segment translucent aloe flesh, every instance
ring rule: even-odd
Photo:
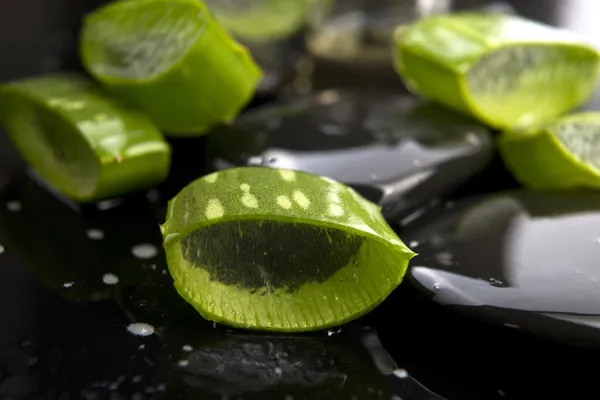
[[[507,166],[519,181],[529,188],[542,189],[585,188],[600,189],[600,113],[585,112],[566,116],[538,130],[525,133],[521,132],[509,132],[502,134],[499,140],[499,150]]]
[[[207,319],[237,327],[278,331],[307,331],[338,325],[363,315],[385,299],[400,282],[414,253],[406,247],[385,221],[376,205],[364,199],[353,190],[332,180],[301,172],[261,167],[243,167],[218,172],[199,179],[187,186],[169,203],[167,219],[162,228],[169,269],[179,293]]]
[[[92,83],[80,76],[68,74],[28,79],[5,84],[0,89],[0,123],[26,162],[33,167],[41,177],[67,197],[84,202],[120,195],[159,183],[166,178],[170,165],[170,148],[156,127],[143,115],[126,109],[98,92]]]
[[[246,49],[233,40],[215,20],[200,0],[137,0],[115,2],[99,9],[86,18],[81,37],[81,56],[85,68],[115,96],[146,113],[160,128],[173,135],[199,135],[212,125],[233,119],[251,99],[262,74]]]
[[[490,13],[457,13],[426,18],[396,32],[395,64],[398,71],[410,89],[424,96],[458,110],[472,115],[495,127],[510,129],[525,127],[547,122],[580,105],[590,98],[595,89],[600,63],[600,57],[597,51],[573,33],[514,16]]]
[[[308,14],[312,7],[316,7],[316,3],[324,0],[205,0],[206,5],[225,28],[237,37],[249,40],[275,40],[287,37],[297,32],[305,24]]]

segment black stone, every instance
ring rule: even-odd
[[[300,170],[326,176],[352,186],[367,198],[382,205],[384,214],[390,218],[406,214],[417,207],[454,189],[483,168],[489,162],[493,149],[493,142],[488,129],[477,123],[430,103],[421,103],[411,97],[388,92],[350,91],[326,91],[296,100],[282,106],[267,107],[251,112],[240,118],[235,125],[218,127],[210,134],[207,145],[209,154],[213,155],[216,168],[221,169],[248,164],[259,164]]]
[[[194,232],[181,241],[183,256],[199,268],[205,268],[210,274],[212,279],[222,283],[253,291],[262,290],[264,294],[283,288],[288,292],[296,292],[302,284],[313,282],[324,283],[340,269],[351,263],[363,242],[362,238],[342,231],[306,225],[297,225],[268,221],[260,223],[255,221],[241,221],[214,225]]]
[[[401,236],[419,255],[412,261],[407,280],[430,295],[434,301],[457,309],[510,329],[517,329],[579,345],[599,347],[600,340],[600,195],[580,192],[538,192],[516,191],[443,205],[408,225]]]

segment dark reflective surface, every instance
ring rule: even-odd
[[[540,335],[555,336],[572,344],[600,346],[600,272],[597,267],[600,254],[600,195],[569,192],[560,193],[530,192],[521,191],[474,200],[467,200],[435,210],[406,228],[403,236],[420,255],[414,260],[410,274],[410,281],[430,293],[434,301],[476,314],[510,328],[528,330]]]
[[[488,129],[470,120],[432,104],[419,102],[410,96],[387,92],[347,91],[329,90],[292,101],[283,106],[265,107],[248,113],[234,125],[217,128],[208,139],[208,151],[214,157],[217,168],[256,163],[277,167],[301,170],[332,178],[355,187],[364,196],[383,205],[385,216],[394,217],[407,214],[415,208],[452,190],[481,170],[491,158],[493,142]]]
[[[82,208],[57,199],[21,173],[22,165],[0,132],[0,399],[223,399],[304,398],[414,400],[576,398],[597,398],[598,331],[594,319],[598,312],[594,266],[598,220],[596,198],[559,201],[536,195],[499,197],[504,201],[471,200],[421,210],[404,220],[407,242],[429,238],[435,232],[462,245],[461,251],[435,256],[435,263],[413,269],[412,278],[369,315],[338,333],[291,336],[250,335],[211,326],[177,296],[165,268],[158,227],[164,216],[164,202],[192,180],[215,166],[206,154],[206,139],[174,140],[174,169],[167,182],[154,191]],[[383,199],[388,182],[412,182],[385,165],[408,167],[416,149],[437,156],[429,160],[439,178],[429,192],[395,187],[400,196],[389,203],[392,212],[448,190],[444,183],[472,176],[464,161],[477,159],[471,146],[453,143],[454,154],[405,134],[376,137],[363,127],[368,108],[364,91],[356,102],[342,100],[350,110],[336,123],[351,133],[329,127],[316,131],[314,122],[297,119],[295,134],[282,139],[264,131],[265,142],[253,143],[251,136],[228,145],[247,146],[256,153],[220,158],[231,163],[270,162],[264,151],[280,150],[306,168],[361,178],[352,184],[368,197]],[[101,2],[23,0],[5,3],[0,14],[0,81],[69,68],[77,68],[76,38],[81,16]],[[541,2],[515,0],[508,2],[518,13],[581,32],[596,44],[600,39],[595,0],[556,0]],[[516,185],[497,157],[451,197],[503,190]],[[332,69],[319,76],[317,87],[347,86],[349,78]],[[433,291],[426,272],[438,274],[462,290]],[[439,227],[456,225],[474,205],[478,214],[467,217],[467,237]],[[398,103],[374,99],[376,121]],[[491,3],[483,0],[454,0],[453,9],[478,7]],[[341,153],[343,168],[332,170],[332,153]],[[405,93],[396,79],[373,79],[364,80],[398,84],[398,101]],[[377,166],[378,179],[372,181],[363,163]],[[359,159],[351,148],[370,150],[370,160]],[[465,302],[473,299],[494,303],[493,308]],[[415,167],[406,176],[417,176],[428,169]],[[132,332],[154,329],[149,336],[135,336]],[[427,248],[422,243],[415,248],[425,258]],[[285,134],[274,122],[270,129]],[[597,108],[597,98],[586,107]],[[263,97],[252,105],[273,99]],[[410,99],[401,108],[412,108]],[[560,341],[544,341],[545,335]]]

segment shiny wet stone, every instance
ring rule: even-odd
[[[426,292],[435,302],[481,318],[507,329],[525,331],[539,336],[554,338],[569,344],[600,347],[600,195],[591,193],[515,191],[442,205],[405,227],[402,238],[418,253],[407,276],[407,282]]]
[[[234,125],[219,127],[210,134],[208,140],[208,153],[214,156],[214,164],[217,169],[224,169],[239,165],[255,164],[300,170],[332,178],[352,186],[367,198],[382,205],[385,216],[394,217],[409,213],[413,209],[454,189],[478,172],[489,162],[493,149],[493,143],[489,130],[477,123],[430,103],[422,103],[407,95],[377,91],[343,91],[329,90],[295,100],[283,105],[264,107],[243,115]]]

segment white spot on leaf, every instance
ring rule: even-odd
[[[240,189],[245,192],[249,192],[251,188],[249,184],[245,183],[243,183],[240,185]]]
[[[339,217],[343,215],[344,214],[344,210],[340,205],[336,204],[330,204],[329,209],[330,216],[331,215],[337,217]]]
[[[277,202],[279,206],[285,209],[289,209],[292,207],[292,203],[290,199],[286,196],[285,195],[281,195],[277,197]]]
[[[290,182],[295,180],[296,178],[296,174],[294,171],[288,170],[280,170],[279,172],[282,178],[286,181]]]
[[[242,204],[249,208],[258,208],[258,201],[256,197],[248,193],[245,193],[241,198]]]
[[[301,207],[305,209],[306,209],[310,206],[311,202],[310,201],[304,193],[298,190],[295,190],[293,194],[293,198],[296,203]]]
[[[215,199],[210,199],[206,208],[205,212],[205,216],[209,219],[221,218],[224,214],[224,209],[221,203],[218,199],[214,198]]]
[[[208,175],[204,177],[204,180],[209,183],[214,183],[217,181],[218,177],[218,173],[214,173],[209,175]]]

